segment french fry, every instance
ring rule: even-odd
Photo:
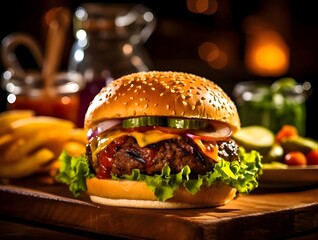
[[[10,145],[15,143],[17,139],[16,138],[13,134],[5,133],[7,134],[0,135],[0,151],[2,154],[5,150],[6,149],[10,147]],[[0,158],[0,163],[1,161],[5,158]]]
[[[26,144],[26,140],[21,138],[19,139],[18,139],[10,145],[9,145],[7,149],[5,149],[2,153],[2,158],[1,162],[8,163],[12,163],[18,161],[19,161],[20,157],[21,157],[27,154],[20,154],[22,153],[21,148]],[[17,155],[18,154],[20,155]]]
[[[71,142],[67,142],[64,146],[64,148],[70,156],[79,156],[85,153],[86,151],[86,147],[82,143],[70,141]]]
[[[48,149],[44,148],[37,151],[33,154],[29,156],[22,157],[21,161],[19,161],[15,163],[4,164],[0,164],[0,177],[3,178],[7,178],[12,179],[25,177],[31,175],[35,173],[41,169],[41,166],[46,163],[54,159],[54,153]]]
[[[46,129],[48,130],[38,132],[29,137],[28,140],[21,138],[6,151],[5,151],[3,155],[5,160],[4,161],[13,163],[21,161],[21,156],[26,156],[33,152],[37,149],[44,147],[51,144],[50,149],[54,149],[56,151],[50,150],[57,153],[61,152],[64,144],[68,138],[67,132],[64,131],[64,129]]]
[[[11,130],[10,125],[13,122],[20,119],[25,119],[31,117],[35,115],[35,112],[31,110],[8,110],[10,111],[5,111],[0,113],[0,135],[2,135],[10,131]]]
[[[87,141],[85,129],[79,128],[75,128],[75,124],[71,121],[47,116],[35,116],[34,112],[30,110],[14,110],[0,113],[0,150],[1,154],[0,163],[0,178],[19,178],[28,176],[37,173],[46,173],[50,177],[57,173],[59,166],[58,158],[64,149],[72,155],[77,156],[85,153]]]
[[[74,128],[76,129],[72,129],[69,134],[70,136],[70,141],[73,141],[80,142],[86,145],[88,141],[87,139],[86,132],[83,128]]]
[[[37,173],[47,173],[51,176],[55,176],[51,174],[51,173],[59,171],[60,165],[60,161],[59,163],[58,159],[56,159],[54,160],[49,162],[42,166],[41,169],[38,170]]]
[[[35,117],[31,117],[24,119],[18,120],[11,123],[11,128],[14,134],[18,137],[31,137],[33,136],[35,132],[39,132],[40,131],[44,132],[48,130],[56,129],[57,131],[64,132],[74,128],[74,123],[68,120],[61,119],[53,117],[45,116],[33,116]]]

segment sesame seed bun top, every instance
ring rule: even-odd
[[[158,116],[207,119],[224,122],[229,124],[234,133],[240,128],[240,121],[236,107],[232,100],[229,97],[219,86],[210,80],[189,73],[165,71],[152,71],[148,72],[140,72],[126,75],[113,81],[99,92],[92,101],[87,111],[85,118],[85,129],[93,128],[98,123],[108,119],[119,119],[142,116]]]

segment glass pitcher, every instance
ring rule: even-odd
[[[142,5],[120,4],[86,3],[76,9],[74,16],[74,33],[76,40],[72,47],[68,67],[70,71],[74,71],[82,73],[86,82],[86,86],[81,95],[81,107],[79,121],[83,122],[85,113],[89,104],[100,89],[114,79],[127,74],[140,71],[147,71],[152,68],[152,64],[151,60],[143,46],[154,30],[156,25],[156,19],[152,12],[146,7]]]

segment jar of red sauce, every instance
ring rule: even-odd
[[[74,72],[62,72],[55,74],[51,81],[50,87],[46,86],[45,82],[42,78],[40,73],[29,72],[22,76],[17,76],[8,70],[3,73],[1,85],[7,91],[7,106],[8,110],[19,109],[31,109],[38,115],[51,116],[69,120],[77,124],[77,120],[79,112],[79,91],[84,88],[81,74]]]

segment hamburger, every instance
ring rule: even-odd
[[[58,181],[68,184],[75,196],[79,196],[81,192],[85,191],[93,202],[106,205],[145,208],[180,208],[213,207],[224,205],[235,198],[240,193],[248,193],[258,186],[258,177],[261,173],[261,155],[255,151],[247,152],[231,138],[232,134],[240,129],[240,119],[235,105],[226,93],[214,82],[205,78],[188,73],[165,71],[149,71],[126,75],[113,81],[102,89],[95,97],[88,108],[85,116],[84,127],[87,131],[88,142],[85,156],[71,157],[64,151],[60,157],[61,164],[60,171],[57,177]]]

